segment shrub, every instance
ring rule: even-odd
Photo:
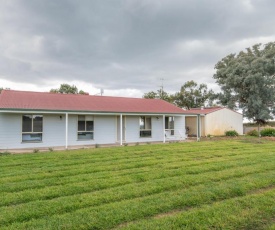
[[[95,148],[99,148],[100,146],[100,145],[96,143],[95,146]]]
[[[259,136],[259,135],[258,131],[254,129],[255,130],[252,130],[248,132],[247,133],[248,136]]]
[[[50,147],[49,150],[51,153],[53,150],[53,148]]]
[[[33,149],[33,153],[38,153],[39,151],[39,149]]]
[[[226,131],[225,134],[227,136],[238,136],[238,132],[234,130],[228,130],[230,131]]]
[[[0,156],[10,155],[11,153],[7,151],[3,152],[0,152]]]
[[[266,128],[262,130],[261,130],[260,134],[262,135],[260,136],[275,136],[275,129],[273,128]]]

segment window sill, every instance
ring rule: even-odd
[[[75,141],[94,141],[94,139],[78,139]]]
[[[43,143],[43,141],[22,141],[21,144],[35,143]]]

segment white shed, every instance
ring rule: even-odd
[[[232,130],[236,130],[241,136],[243,133],[243,116],[242,114],[227,108],[223,107],[210,107],[206,108],[194,108],[189,110],[185,110],[191,115],[186,116],[186,126],[189,129],[188,134],[190,136],[197,136],[197,116],[193,116],[190,114],[200,114],[201,137],[202,136],[212,135],[216,136],[225,134],[225,131]]]

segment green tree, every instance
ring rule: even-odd
[[[90,94],[82,90],[81,90],[77,93],[80,94],[84,95],[88,95]]]
[[[72,86],[68,84],[61,84],[59,88],[57,89],[51,89],[50,92],[54,93],[69,94],[82,94],[87,95],[88,93],[83,91],[83,90],[78,91],[78,88],[76,86],[72,85]]]
[[[275,74],[275,41],[264,45],[258,44],[246,49],[246,51],[241,51],[238,55],[234,54],[230,54],[224,58],[215,65],[216,72],[213,77],[222,89],[218,96],[221,103],[233,109],[242,109],[244,117],[254,121],[255,122],[260,125],[270,119],[275,115]]]
[[[1,91],[5,89],[6,90],[10,90],[10,88],[6,88],[0,87],[0,94],[1,92]]]
[[[167,101],[171,103],[173,101],[173,97],[171,95],[164,91],[160,89],[161,90],[157,90],[155,93],[155,91],[151,91],[147,93],[144,93],[143,98],[152,99],[161,99]]]
[[[206,84],[199,84],[192,80],[183,84],[179,92],[176,92],[173,96],[173,100],[174,104],[180,107],[187,109],[196,108],[207,105],[210,106],[212,105],[214,98],[214,92],[210,89],[209,91]]]
[[[153,99],[160,98],[160,95],[157,93],[159,92],[151,91],[147,93],[144,93],[143,98],[149,99]]]

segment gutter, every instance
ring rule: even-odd
[[[181,113],[161,112],[159,113],[155,112],[151,113],[147,112],[126,112],[100,111],[84,111],[78,110],[80,111],[72,110],[53,110],[33,109],[2,109],[4,108],[0,109],[0,113],[27,113],[25,112],[34,113],[55,114],[62,114],[66,113],[75,114],[79,114],[77,115],[84,114],[103,115],[119,115],[122,113],[125,115],[145,115],[143,114],[155,116],[158,115],[167,115],[176,116],[174,115],[183,116],[196,116],[200,114],[189,114]]]

